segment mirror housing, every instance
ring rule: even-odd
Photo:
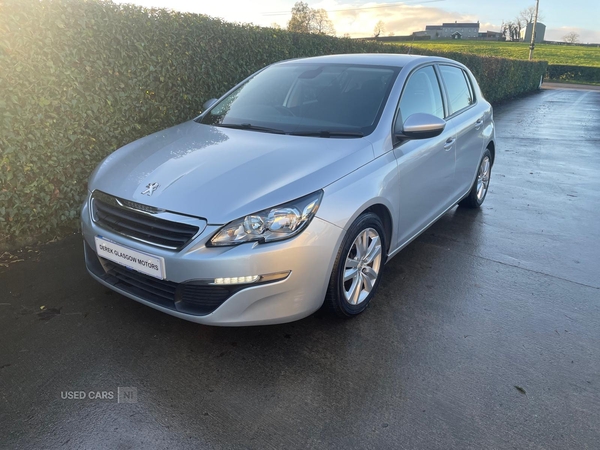
[[[444,130],[446,125],[446,121],[430,114],[422,113],[417,113],[408,117],[402,126],[397,120],[394,132],[396,139],[425,139],[439,136]]]
[[[202,106],[203,110],[205,111],[215,104],[217,101],[217,99],[216,98],[212,98],[205,102]]]

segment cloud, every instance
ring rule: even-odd
[[[310,8],[325,9],[333,23],[338,37],[347,33],[353,37],[365,37],[373,35],[373,30],[378,21],[384,21],[386,31],[382,34],[408,35],[415,31],[424,30],[426,25],[457,21],[462,22],[477,22],[478,16],[471,14],[463,14],[449,11],[433,6],[429,6],[444,0],[425,0],[422,5],[396,3],[370,2],[359,5],[355,3],[345,3],[346,0],[324,0],[318,1],[308,0]],[[262,26],[268,26],[275,23],[285,28],[291,16],[291,8],[295,0],[262,0],[258,2],[250,2],[246,0],[209,1],[185,0],[113,0],[122,3],[131,2],[148,7],[162,7],[182,11],[205,14],[215,17],[220,17],[232,22],[252,23]],[[481,23],[481,31],[492,30],[499,31],[500,24]]]
[[[545,35],[545,39],[551,41],[562,41],[564,36],[571,32],[578,33],[580,37],[578,42],[585,43],[596,43],[600,42],[600,31],[596,30],[585,29],[576,27],[561,27],[557,28],[547,28]]]
[[[314,8],[322,8],[328,11],[329,16],[333,22],[338,36],[348,34],[353,37],[364,37],[372,35],[375,26],[379,21],[383,21],[385,25],[384,35],[392,33],[396,35],[409,35],[413,32],[424,30],[426,25],[433,25],[445,22],[475,22],[479,19],[475,15],[452,12],[439,8],[425,5],[395,4],[373,2],[365,3],[360,6],[353,6],[333,0],[326,0],[310,5]],[[481,23],[481,30],[499,30],[500,26],[488,23]]]
[[[282,11],[291,10],[291,6],[288,6],[287,2],[280,0],[262,0],[260,2],[253,2],[245,0],[208,1],[206,0],[112,0],[118,3],[132,3],[149,8],[165,8],[174,10],[207,15],[214,17],[218,17],[230,22],[253,23],[258,25],[267,26],[274,22],[278,22],[283,26],[287,25],[288,17],[283,20],[279,20],[284,16],[267,17],[262,11]],[[261,4],[259,9],[256,3]]]

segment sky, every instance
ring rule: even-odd
[[[522,9],[535,4],[535,0],[498,0],[493,2],[481,0],[407,0],[401,3],[393,0],[369,1],[353,0],[304,0],[312,8],[324,8],[332,20],[338,37],[348,33],[351,37],[364,37],[372,35],[376,23],[381,20],[386,25],[384,34],[407,35],[415,31],[424,30],[425,25],[456,21],[481,22],[480,31],[500,31],[502,22],[514,19]],[[285,28],[290,17],[290,12],[296,0],[116,0],[121,3],[132,3],[148,7],[158,7],[209,15],[233,22],[251,23],[262,26],[278,25]],[[580,43],[600,43],[600,2],[596,0],[540,0],[540,14],[546,27],[546,40],[561,41],[563,36],[570,32],[577,32],[580,36]]]

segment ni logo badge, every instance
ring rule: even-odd
[[[155,182],[151,183],[150,183],[147,185],[145,190],[141,192],[142,195],[146,195],[151,196],[154,192],[159,186],[159,183]]]

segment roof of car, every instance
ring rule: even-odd
[[[297,59],[282,61],[282,63],[295,62],[335,63],[340,64],[362,64],[369,65],[392,66],[403,67],[410,63],[415,61],[428,59],[433,60],[440,60],[444,58],[435,58],[417,55],[397,54],[375,53],[371,54],[365,53],[363,54],[351,54],[329,55],[314,57]]]

